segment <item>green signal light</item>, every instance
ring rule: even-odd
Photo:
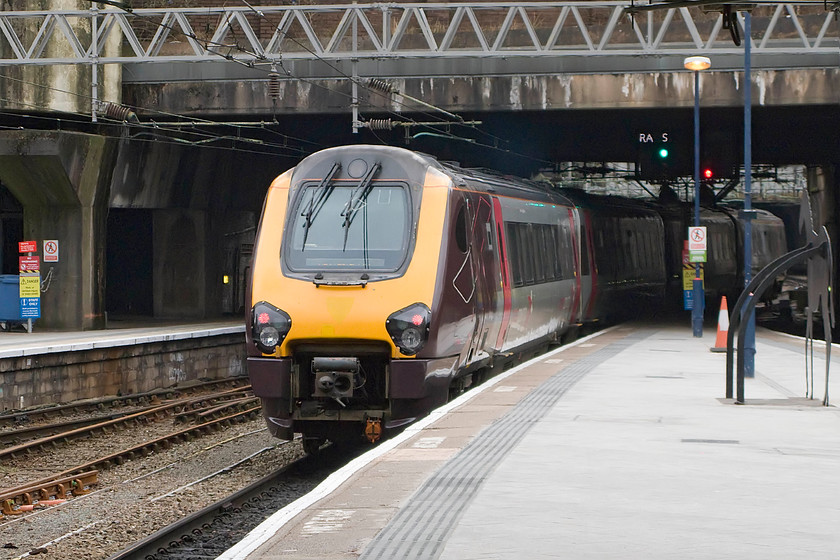
[[[669,153],[667,149],[665,148],[661,148],[658,153],[660,158],[664,159],[665,157],[666,159]]]

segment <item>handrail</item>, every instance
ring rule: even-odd
[[[742,321],[742,317],[747,317],[754,312],[755,306],[763,294],[772,284],[777,276],[795,265],[825,251],[829,243],[825,242],[815,246],[811,243],[779,257],[763,268],[751,281],[741,293],[732,309],[729,328],[727,335],[726,374],[726,399],[733,398],[733,367],[734,335],[738,331],[737,364],[737,389],[735,397],[735,403],[744,404],[744,353],[745,335],[748,325],[748,321]]]

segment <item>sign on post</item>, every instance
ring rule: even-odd
[[[40,318],[40,297],[27,297],[25,298],[20,298],[20,317],[23,319],[35,319]]]
[[[694,303],[693,298],[693,281],[697,274],[696,268],[698,264],[690,262],[690,251],[683,249],[682,260],[683,264],[682,273],[684,297],[684,310],[692,310]],[[704,281],[704,265],[701,261],[699,265],[699,273],[701,281]]]
[[[43,258],[44,262],[59,262],[59,245],[58,240],[44,240],[43,245]]]
[[[693,226],[688,228],[688,247],[689,251],[707,251],[707,228],[704,226]]]
[[[26,253],[37,252],[37,242],[33,240],[34,241],[25,241],[19,242],[19,253]]]
[[[34,273],[38,273],[40,270],[40,260],[38,256],[19,256],[19,270],[20,274]]]
[[[40,298],[40,275],[21,275],[19,279],[19,298]]]

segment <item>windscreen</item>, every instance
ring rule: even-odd
[[[293,215],[289,231],[291,241],[286,250],[287,263],[291,269],[299,271],[396,271],[403,263],[407,254],[410,217],[411,213],[407,188],[400,185],[374,185],[367,191],[361,191],[355,186],[330,186],[326,189],[314,184],[305,188]]]

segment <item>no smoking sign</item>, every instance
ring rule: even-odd
[[[57,240],[45,240],[43,243],[43,262],[59,262],[59,244]]]

